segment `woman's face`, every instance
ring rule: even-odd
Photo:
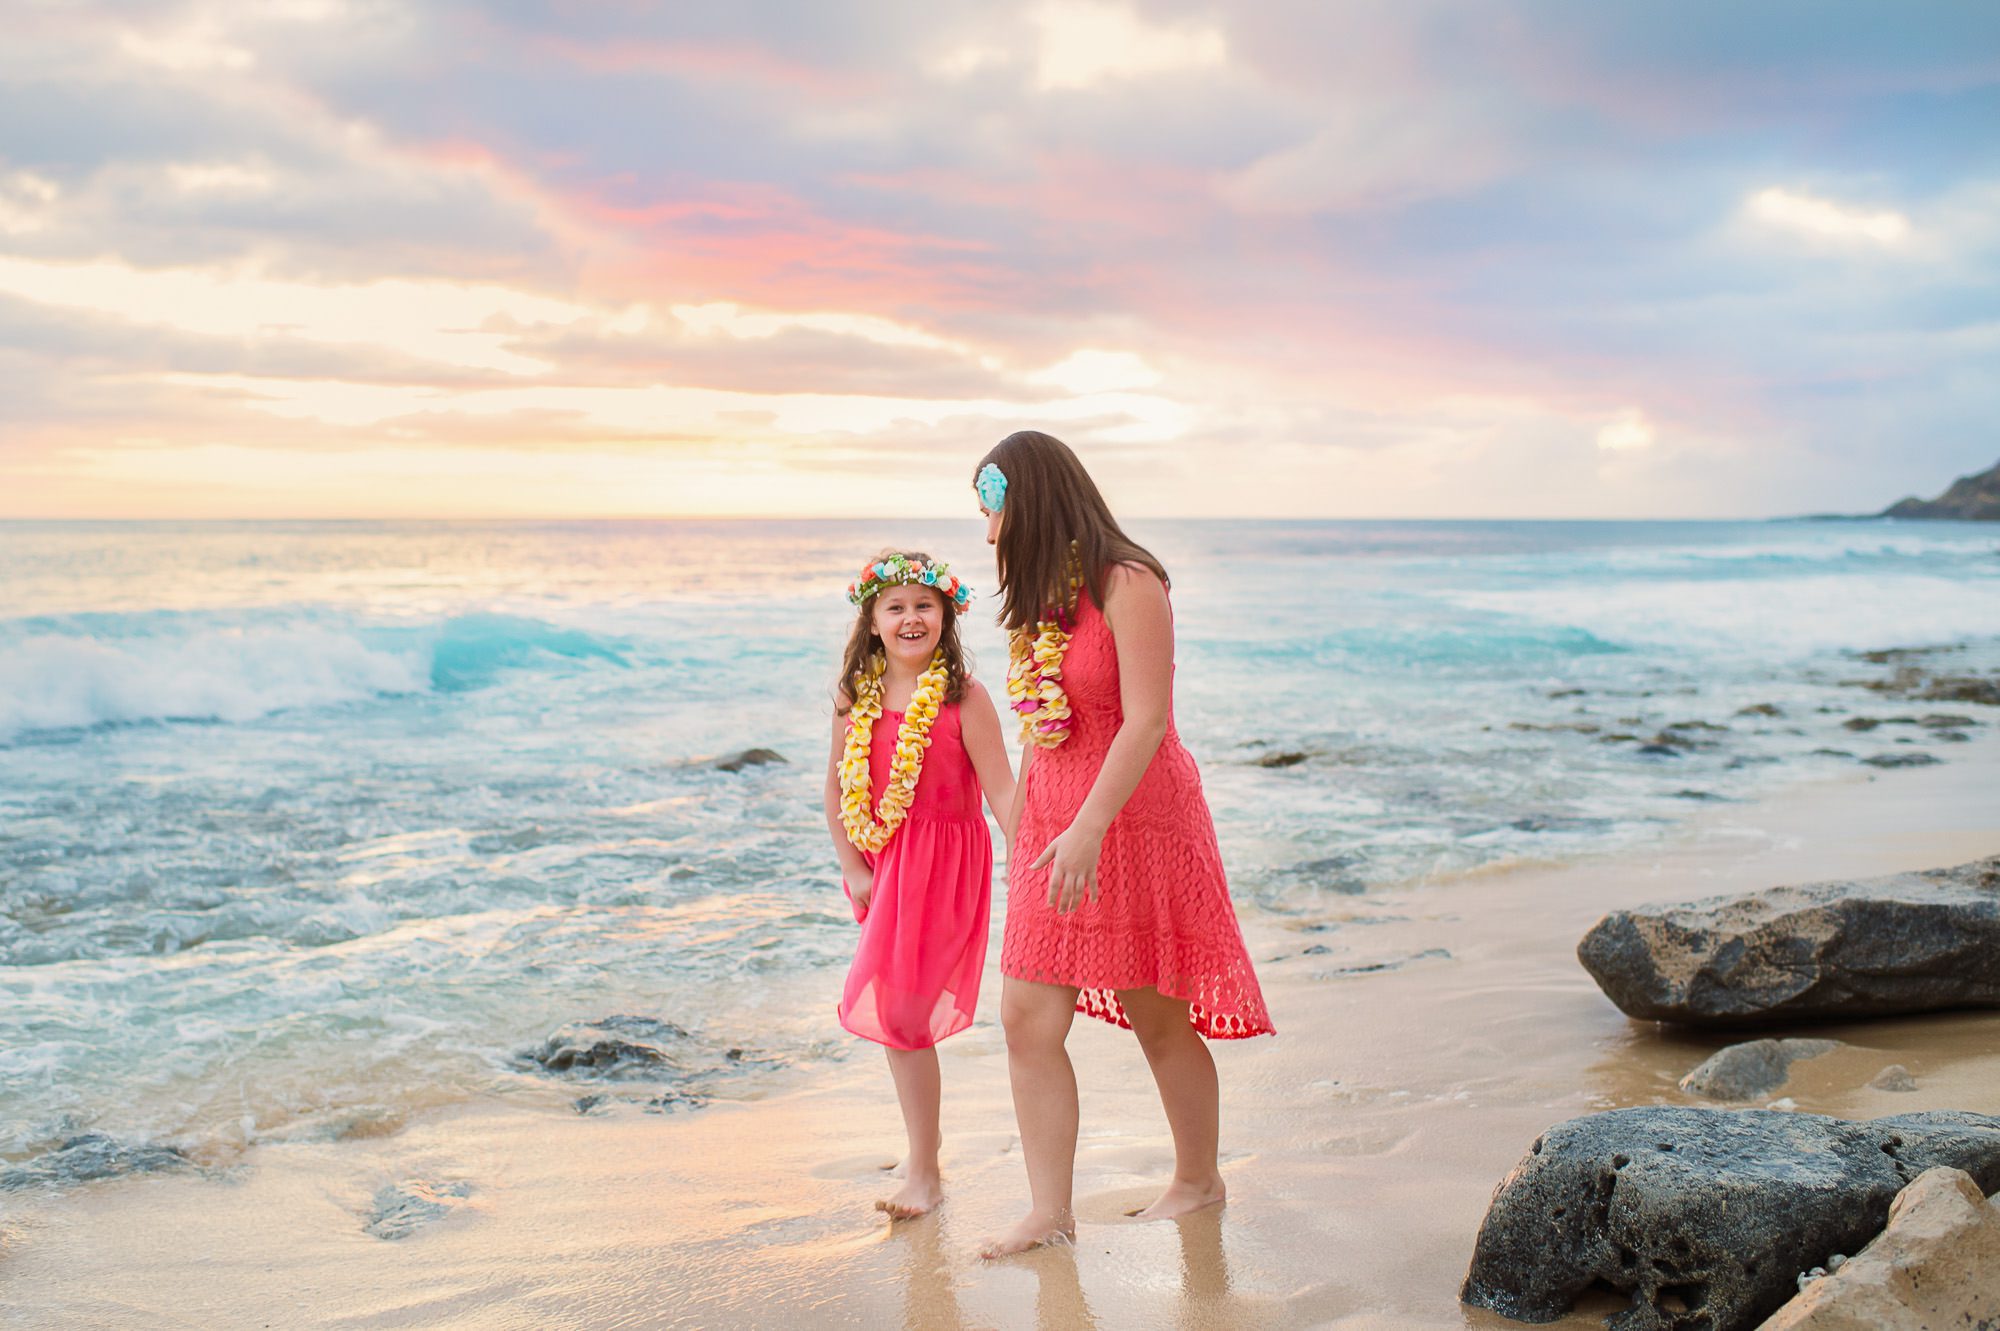
[[[940,643],[946,610],[942,594],[933,587],[918,585],[893,585],[875,594],[871,623],[890,660],[925,668]]]
[[[986,540],[989,545],[996,545],[1001,523],[1001,515],[998,511],[990,510],[981,502],[980,511],[987,521]]]

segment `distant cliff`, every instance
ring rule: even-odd
[[[1895,518],[1971,520],[2000,520],[2000,463],[1984,472],[1960,478],[1938,499],[1926,501],[1913,497],[1904,499],[1887,509],[1881,516]]]

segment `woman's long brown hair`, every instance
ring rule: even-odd
[[[989,462],[1008,479],[996,549],[999,580],[1004,596],[999,622],[1006,629],[1028,628],[1067,599],[1068,553],[1074,541],[1085,584],[1093,601],[1103,606],[1107,571],[1116,564],[1137,564],[1167,581],[1167,574],[1158,559],[1124,534],[1092,479],[1072,450],[1055,437],[1038,431],[1018,431],[1001,440],[974,466],[974,477]]]
[[[872,623],[875,595],[861,603],[844,651],[842,667],[834,692],[836,715],[846,715],[851,711],[861,673],[879,647]],[[965,692],[968,668],[958,629],[958,612],[945,594],[932,586],[927,589],[938,598],[943,610],[939,647],[944,653],[947,669],[946,702],[961,702]],[[898,555],[914,565],[934,563],[929,555],[919,551],[885,549],[873,557],[871,564]]]

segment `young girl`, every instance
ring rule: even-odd
[[[1175,732],[1172,713],[1173,629],[1164,570],[1156,558],[1125,536],[1076,456],[1053,436],[1026,430],[1007,437],[982,459],[973,482],[996,554],[1013,651],[1007,690],[1025,741],[1021,778],[1006,826],[1013,828],[1003,952],[1002,1020],[1032,1205],[1026,1217],[984,1249],[994,1257],[1075,1235],[1071,1198],[1078,1123],[1077,1087],[1064,1043],[1077,1010],[1135,1031],[1161,1096],[1175,1144],[1175,1177],[1140,1217],[1170,1218],[1225,1200],[1218,1164],[1219,1098],[1215,1065],[1202,1038],[1245,1038],[1274,1030],[1236,922],[1198,772]]]
[[[971,1024],[984,963],[990,908],[993,849],[980,804],[982,790],[998,818],[1013,802],[1014,784],[994,703],[965,667],[956,619],[970,604],[970,591],[944,566],[919,551],[885,551],[866,566],[847,594],[858,609],[838,683],[824,806],[861,936],[837,1013],[844,1028],[885,1046],[909,1141],[903,1188],[876,1206],[896,1220],[924,1214],[942,1201],[939,1156],[940,1071],[934,1044]]]

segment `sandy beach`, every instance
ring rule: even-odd
[[[1598,993],[1573,958],[1575,940],[1604,910],[1623,904],[1955,863],[2000,850],[2000,738],[1985,735],[1940,766],[1811,783],[1762,802],[1707,809],[1648,853],[1554,867],[1522,868],[1350,898],[1319,918],[1253,923],[1248,934],[1282,1033],[1277,1039],[1221,1045],[1229,1206],[1174,1224],[1125,1221],[1170,1163],[1164,1124],[1130,1035],[1081,1020],[1070,1044],[1084,1085],[1077,1246],[988,1265],[974,1246],[1024,1203],[991,970],[979,1025],[945,1045],[947,1205],[935,1216],[892,1228],[869,1210],[901,1139],[888,1079],[869,1050],[830,1066],[766,1074],[745,1099],[665,1116],[624,1104],[588,1117],[554,1105],[480,1102],[425,1114],[385,1135],[258,1147],[222,1170],[111,1181],[60,1195],[12,1194],[0,1214],[0,1324],[9,1327],[372,1328],[880,1326],[941,1327],[1499,1327],[1509,1322],[1459,1306],[1455,1295],[1492,1187],[1547,1124],[1601,1108],[1686,1101],[1675,1081],[1723,1041],[1627,1021]],[[1814,1029],[1849,1046],[1802,1067],[1783,1093],[1801,1109],[1857,1117],[1942,1107],[2000,1113],[2000,1013],[1960,1013]],[[411,1182],[432,1190],[444,1213],[395,1242],[364,1232],[381,1189]],[[1890,1062],[1910,1068],[1919,1090],[1896,1095],[1865,1084]],[[822,974],[796,992],[774,987],[776,1001],[833,1004]],[[1577,1312],[1563,1325],[1592,1326],[1609,1304]]]

